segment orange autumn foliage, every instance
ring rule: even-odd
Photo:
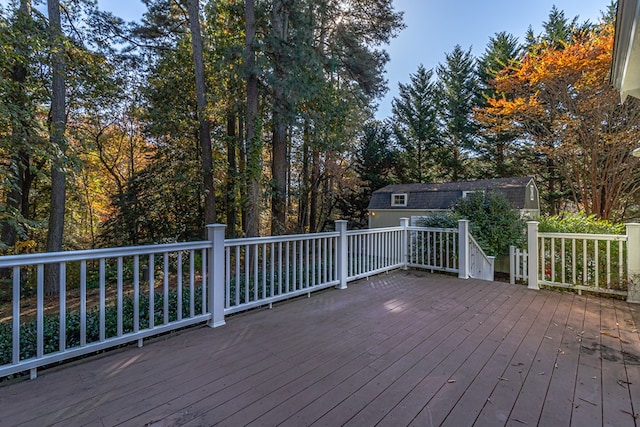
[[[575,203],[589,214],[608,219],[620,219],[624,214],[626,206],[638,189],[636,184],[640,178],[638,159],[629,155],[640,139],[639,105],[636,100],[629,100],[621,106],[619,93],[609,84],[614,29],[611,24],[604,24],[594,30],[580,34],[570,43],[558,48],[543,44],[532,46],[518,63],[498,74],[494,82],[495,92],[501,95],[488,99],[486,107],[476,111],[476,119],[485,126],[487,132],[518,132],[522,138],[532,142],[538,155],[549,159],[565,179]]]

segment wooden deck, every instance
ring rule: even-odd
[[[347,290],[330,290],[229,318],[226,326],[215,329],[200,327],[147,342],[143,348],[130,347],[42,372],[36,380],[0,386],[0,425],[209,426],[274,425],[445,426],[538,426],[637,426],[640,409],[640,307],[615,300],[545,290],[531,291],[524,286],[478,281],[412,271],[398,272],[352,283]]]

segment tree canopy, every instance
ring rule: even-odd
[[[376,103],[386,90],[384,69],[390,58],[385,47],[405,26],[391,0],[215,0],[143,0],[147,10],[139,23],[128,23],[98,8],[92,0],[48,0],[45,15],[29,0],[17,0],[0,9],[0,251],[7,253],[149,243],[202,238],[206,222],[224,222],[229,237],[328,230],[336,218],[350,219],[352,226],[367,226],[367,205],[371,192],[390,183],[430,182],[525,175],[534,176],[543,196],[543,211],[581,210],[605,219],[636,219],[640,177],[636,159],[628,155],[639,139],[638,102],[629,99],[623,106],[607,79],[613,33],[613,7],[607,8],[600,23],[582,22],[553,7],[537,35],[530,29],[521,39],[501,31],[490,37],[482,54],[476,59],[471,48],[454,45],[437,67],[409,70],[392,105],[392,116],[375,120]]]

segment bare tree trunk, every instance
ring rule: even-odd
[[[228,238],[236,238],[237,210],[237,180],[236,143],[236,112],[230,111],[227,116],[227,182],[226,195],[227,225],[226,232]]]
[[[205,195],[204,214],[205,225],[216,223],[216,216],[215,197],[213,173],[213,162],[211,142],[210,122],[207,117],[207,109],[206,88],[204,72],[203,47],[199,17],[199,0],[188,0],[188,10],[195,78],[196,87],[197,109],[197,115],[199,123],[198,139],[200,144],[202,167],[203,190]]]
[[[287,151],[286,128],[282,111],[277,107],[274,111],[273,115],[272,164],[272,212],[271,231],[272,235],[279,235],[285,233],[286,215],[286,191],[287,169]]]
[[[244,226],[245,236],[252,237],[259,235],[260,205],[260,178],[262,171],[262,155],[261,132],[258,116],[258,83],[254,47],[256,29],[255,14],[255,0],[245,0],[245,63],[247,76],[246,89],[246,156],[247,196],[245,206],[245,217]]]
[[[310,182],[310,170],[309,166],[310,158],[310,147],[309,126],[307,125],[304,132],[305,133],[303,149],[302,169],[301,180],[302,178],[301,191],[299,203],[299,216],[298,220],[299,228],[299,232],[303,233],[307,231],[309,226],[309,204]]]
[[[238,146],[238,177],[240,204],[239,202],[240,216],[240,228],[243,232],[242,236],[246,235],[247,211],[248,189],[247,166],[247,146],[245,138],[244,118],[240,118],[238,124],[238,133],[239,137]]]
[[[276,42],[273,54],[273,61],[275,80],[273,91],[272,136],[272,161],[271,208],[272,212],[271,225],[271,235],[284,234],[286,226],[286,187],[288,166],[287,161],[287,143],[286,134],[287,99],[284,87],[286,75],[285,64],[285,56],[284,51],[287,39],[286,20],[287,12],[284,0],[274,0],[272,14],[272,36]]]
[[[312,153],[312,157],[311,164],[312,162],[311,177],[311,190],[310,213],[310,222],[309,231],[313,233],[317,232],[318,226],[318,206],[320,193],[319,188],[321,176],[320,161],[320,154],[318,148],[313,148]]]
[[[65,213],[66,179],[64,168],[67,146],[65,139],[66,117],[65,111],[66,101],[66,90],[65,85],[66,63],[60,14],[59,0],[47,0],[50,40],[53,51],[51,56],[52,64],[52,83],[50,141],[54,153],[51,174],[51,202],[46,247],[47,252],[62,251],[62,245]],[[45,274],[45,288],[47,294],[52,295],[59,293],[59,265],[50,265]]]

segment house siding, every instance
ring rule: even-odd
[[[450,210],[408,210],[406,209],[402,210],[379,210],[371,211],[369,215],[369,228],[378,228],[400,226],[400,218],[407,218],[409,219],[414,216],[425,216],[448,212]]]

